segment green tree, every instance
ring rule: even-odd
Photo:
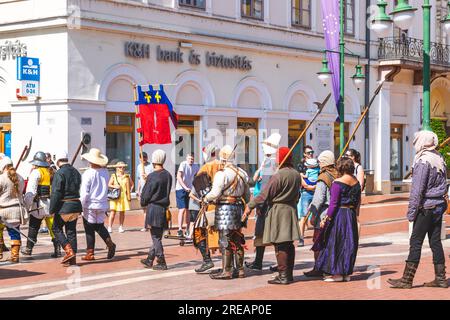
[[[443,142],[447,137],[447,134],[445,128],[445,121],[437,119],[431,119],[430,126],[431,126],[431,130],[437,135],[439,140],[439,144]],[[439,149],[439,151],[443,156],[446,162],[447,168],[450,168],[450,156],[447,154],[450,153],[450,146],[448,143],[447,145]]]

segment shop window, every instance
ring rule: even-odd
[[[355,33],[355,0],[345,0],[344,19],[344,30],[345,34],[350,35],[354,35]]]
[[[403,178],[402,172],[403,164],[403,143],[402,145],[403,137],[403,125],[392,124],[391,127],[391,134],[390,143],[391,147],[390,162],[390,180],[402,180]]]
[[[205,9],[205,1],[207,0],[179,0],[179,5],[181,6],[194,8],[199,9]]]
[[[292,23],[294,26],[298,26],[304,28],[311,29],[311,0],[293,0],[292,3]]]
[[[242,17],[250,18],[254,19],[263,20],[264,18],[264,0],[242,0]]]
[[[246,171],[250,178],[252,178],[257,169],[258,165],[258,119],[246,118],[238,118],[237,123],[237,134],[236,141],[237,145],[236,152],[236,162],[239,167]]]
[[[176,157],[175,162],[175,171],[176,173],[181,162],[185,160],[187,155],[194,152],[195,163],[201,164],[201,157],[199,143],[200,145],[200,138],[199,134],[200,130],[200,118],[195,116],[180,116],[178,122],[178,127],[175,133],[175,153]]]
[[[11,117],[10,113],[6,113],[8,114],[0,114],[0,152],[5,154],[6,156],[11,157]]]
[[[288,147],[291,148],[294,144],[298,138],[305,127],[306,121],[298,120],[289,120],[288,126]],[[303,137],[294,149],[293,148],[292,157],[294,168],[297,168],[303,158],[303,149],[305,145],[305,137]]]
[[[109,160],[109,164],[114,164],[120,161],[124,162],[129,166],[125,169],[130,173],[132,177],[135,177],[135,124],[135,115],[128,113],[106,113],[106,155]]]
[[[340,126],[339,122],[335,122],[334,125],[334,151],[336,159],[339,157],[340,153]],[[348,141],[349,135],[349,124],[350,123],[346,122],[344,124],[344,144]]]

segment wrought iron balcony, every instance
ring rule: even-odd
[[[378,57],[381,60],[397,60],[401,59],[406,61],[423,62],[423,40],[407,37],[399,36],[401,37],[390,37],[379,40]],[[450,46],[442,44],[431,42],[430,55],[431,64],[447,67],[450,67]]]

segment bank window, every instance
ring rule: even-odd
[[[186,156],[191,153],[194,153],[194,163],[201,164],[200,143],[200,138],[199,134],[200,130],[200,118],[195,116],[179,116],[178,124],[178,128],[175,132],[175,153],[176,157],[175,162],[175,172],[177,172],[179,166],[182,161],[186,160]]]
[[[131,113],[106,113],[106,155],[109,160],[109,164],[115,164],[120,161],[126,162],[127,166],[126,171],[131,174],[132,178],[135,177],[135,132],[135,115]]]
[[[264,18],[264,3],[263,5],[264,0],[242,0],[242,16],[247,18],[251,18],[261,20],[265,19]]]
[[[311,29],[311,0],[293,0],[292,3],[292,24],[295,26],[303,27],[304,28]]]
[[[334,127],[334,152],[336,156],[336,160],[339,157],[340,153],[340,126],[339,122],[335,122]],[[349,124],[350,123],[346,122],[344,124],[344,144],[348,141],[349,135]]]
[[[306,121],[300,120],[289,120],[288,125],[288,147],[291,148],[294,144],[298,138],[305,127]],[[298,166],[301,162],[303,158],[303,149],[305,145],[305,137],[303,137],[293,150],[292,153],[292,161],[294,168],[298,168]]]
[[[344,21],[344,30],[345,34],[350,35],[354,35],[355,33],[355,1],[353,0],[345,0]]]
[[[205,1],[207,0],[179,0],[179,5],[181,6],[194,8],[199,9],[205,9]]]
[[[237,145],[236,152],[236,162],[239,167],[246,171],[250,178],[252,178],[257,169],[258,163],[258,119],[248,118],[238,118],[237,123],[237,132],[236,141]]]

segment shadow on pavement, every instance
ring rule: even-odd
[[[393,242],[373,242],[371,243],[367,243],[359,244],[359,248],[366,248],[375,247],[388,246],[393,244]]]
[[[21,278],[35,276],[42,275],[45,273],[39,272],[35,272],[23,270],[5,269],[0,269],[0,280],[3,280],[13,278]]]

